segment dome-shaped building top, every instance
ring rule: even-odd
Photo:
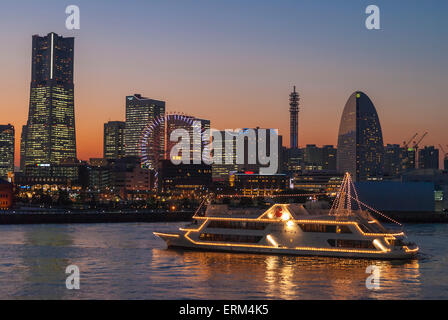
[[[345,106],[341,119],[338,138],[337,161],[337,170],[342,173],[349,172],[355,181],[360,181],[373,179],[382,177],[383,172],[384,147],[381,127],[377,112],[370,98],[364,92],[356,91],[349,98]]]

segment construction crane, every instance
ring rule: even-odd
[[[439,146],[442,151],[445,158],[448,156],[448,155],[445,151],[442,145],[440,143]]]
[[[409,145],[418,135],[418,133],[415,133],[409,140],[408,142],[404,141],[403,142],[403,147],[407,149]]]
[[[418,168],[419,168],[419,159],[418,152],[419,146],[422,141],[426,136],[428,133],[429,132],[425,132],[420,138],[417,142],[414,141],[413,149],[415,150],[415,167]]]
[[[428,133],[429,132],[425,132],[416,143],[414,140],[414,143],[413,148],[417,150],[419,147],[419,145],[426,136]]]

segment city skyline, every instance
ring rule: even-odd
[[[102,156],[103,123],[124,120],[123,97],[136,92],[167,102],[167,111],[176,110],[211,120],[212,127],[219,129],[256,126],[278,128],[285,138],[284,145],[289,145],[289,115],[288,95],[295,84],[302,97],[299,128],[300,146],[312,143],[319,145],[330,144],[336,145],[338,122],[348,95],[355,90],[363,91],[372,98],[380,117],[384,134],[384,143],[401,143],[416,132],[430,131],[424,145],[446,145],[443,120],[448,112],[441,94],[446,86],[444,79],[448,63],[442,59],[448,48],[442,40],[446,35],[443,25],[442,6],[421,5],[417,8],[428,14],[416,23],[416,7],[377,2],[385,14],[382,30],[376,33],[364,29],[363,1],[353,6],[333,4],[329,2],[290,4],[296,11],[293,17],[284,6],[275,8],[272,23],[259,21],[260,14],[271,9],[269,3],[252,4],[256,13],[252,14],[248,5],[234,3],[217,17],[217,4],[206,3],[185,5],[187,15],[179,20],[179,24],[185,27],[183,32],[168,26],[175,17],[169,10],[173,4],[141,4],[145,8],[161,14],[152,25],[129,21],[127,15],[136,10],[135,4],[123,10],[124,24],[110,26],[101,16],[99,24],[93,21],[102,12],[107,11],[112,19],[119,17],[116,3],[102,6],[100,2],[93,4],[81,1],[82,23],[81,30],[73,32],[64,29],[64,5],[57,5],[50,9],[54,17],[60,15],[60,20],[40,21],[36,19],[19,26],[13,36],[5,31],[0,32],[0,40],[10,45],[0,65],[4,71],[0,77],[0,113],[9,115],[1,122],[14,124],[16,131],[16,165],[19,164],[20,127],[25,124],[29,96],[31,37],[35,33],[43,35],[53,31],[65,37],[75,37],[77,45],[75,60],[75,97],[78,157],[82,159]],[[29,4],[21,15],[30,16],[50,7],[45,1],[40,7],[30,2],[24,2]],[[216,20],[206,32],[198,25],[187,21],[192,17]],[[14,25],[9,16],[19,9],[19,5],[7,4],[5,8],[5,25]],[[304,16],[311,12],[323,18],[317,23]],[[241,35],[230,39],[236,25],[241,28]],[[337,14],[348,19],[326,19]],[[123,50],[120,43],[127,43],[127,47],[135,50]],[[197,48],[191,49],[202,40],[207,40]],[[237,15],[230,13],[236,8],[241,9]],[[387,15],[398,15],[393,22]],[[206,9],[214,9],[208,18]],[[292,36],[298,41],[289,42]],[[155,46],[148,47],[153,39]]]

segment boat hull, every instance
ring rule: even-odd
[[[166,235],[156,234],[166,242],[168,248],[207,251],[242,253],[270,254],[281,255],[310,256],[333,257],[341,258],[360,259],[391,260],[410,260],[416,258],[417,251],[413,252],[398,251],[392,252],[363,252],[345,251],[334,251],[324,249],[312,248],[304,250],[294,248],[272,247],[248,245],[218,244],[207,244],[193,243],[183,236],[178,234]]]

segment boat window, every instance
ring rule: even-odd
[[[229,242],[248,243],[256,243],[260,241],[262,237],[263,236],[257,236],[237,235],[219,234],[201,233],[199,238],[200,240],[209,241]]]
[[[332,247],[345,248],[354,248],[371,249],[375,249],[374,245],[373,245],[372,241],[368,240],[343,240],[337,239],[339,240],[333,239],[328,239],[327,241]]]
[[[338,225],[336,229],[336,233],[349,234],[351,234],[352,233],[350,229],[347,225]]]
[[[303,232],[308,232],[327,233],[336,233],[336,225],[313,224],[299,224],[299,225]]]
[[[265,223],[259,222],[234,221],[216,220],[212,220],[207,226],[207,228],[214,228],[235,229],[256,230],[264,230],[266,226]]]

